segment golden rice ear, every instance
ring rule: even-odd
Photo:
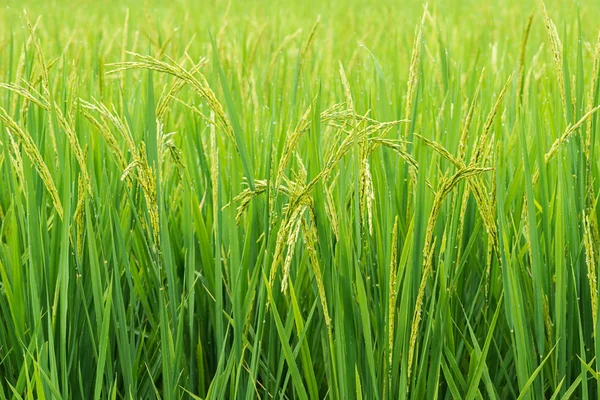
[[[127,167],[127,163],[125,159],[122,151],[118,143],[109,129],[104,122],[100,123],[90,112],[90,104],[80,99],[78,104],[82,105],[80,109],[83,115],[96,129],[101,135],[108,147],[111,152],[116,159],[118,166],[123,170]]]
[[[84,180],[85,186],[89,194],[92,195],[91,182],[87,170],[85,158],[77,137],[71,125],[64,116],[60,108],[55,102],[54,107],[49,104],[49,98],[37,93],[33,87],[27,89],[15,84],[0,83],[0,88],[6,89],[22,97],[27,101],[37,105],[42,109],[48,112],[54,112],[60,127],[64,130],[68,138],[69,142],[78,162]],[[53,134],[53,124],[50,122],[49,124],[51,135]],[[73,116],[71,115],[68,117],[73,121]],[[55,152],[56,157],[59,155]]]
[[[84,178],[80,175],[78,179],[78,189],[77,194],[78,198],[76,207],[73,219],[75,224],[77,245],[76,247],[78,256],[81,257],[83,253],[83,235],[84,223],[85,201],[86,192]]]
[[[122,34],[121,53],[121,62],[126,62],[127,58],[128,39],[129,29],[129,23],[130,11],[127,7],[125,11],[125,16],[123,26]],[[122,71],[119,75],[120,80],[121,88],[125,88],[125,71]],[[121,103],[121,110],[123,106]],[[121,102],[123,101],[121,97]]]
[[[477,204],[480,214],[485,225],[493,248],[497,248],[496,225],[493,209],[490,203],[491,201],[486,186],[479,176],[477,175],[467,181],[467,186],[464,193],[459,216],[458,237],[461,239],[464,227],[464,217],[470,193],[472,192]],[[448,150],[436,142],[428,139],[418,134],[414,134],[429,147],[454,164],[456,168],[462,169],[466,168],[462,159],[454,157]],[[493,140],[488,140],[488,148],[484,152],[483,160],[487,161],[491,147],[493,144]],[[459,260],[461,255],[461,248],[459,247],[457,255],[457,260]],[[491,248],[488,248],[488,260],[491,256]]]
[[[398,224],[398,216],[396,215],[394,222],[392,233],[389,278],[388,301],[388,350],[389,354],[388,359],[388,378],[391,379],[391,368],[393,356],[394,327],[395,323],[395,314],[397,298],[397,246]]]
[[[242,216],[252,200],[259,195],[266,192],[267,186],[267,180],[256,180],[254,190],[247,188],[233,198],[232,202],[229,203],[223,206],[221,210],[225,209],[233,203],[240,203],[236,210],[237,210],[236,217],[236,224],[240,224]]]
[[[91,181],[87,170],[86,159],[80,145],[76,134],[72,126],[63,115],[56,103],[54,109],[55,109],[57,118],[59,124],[66,134],[80,168],[80,172],[82,177],[84,186],[89,195],[92,195]]]
[[[22,97],[28,101],[45,110],[48,111],[50,110],[50,106],[45,98],[40,94],[32,88],[28,89],[13,83],[0,83],[0,88],[8,90]],[[13,97],[18,99],[18,96]]]
[[[214,123],[209,124],[210,130],[210,145],[209,149],[210,169],[210,177],[211,181],[213,212],[213,220],[218,222],[219,189],[219,148],[216,135],[216,127]],[[218,238],[218,229],[219,225],[217,223],[213,223],[214,235]],[[211,110],[210,118],[214,121],[214,111]]]
[[[24,77],[26,65],[26,56],[29,52],[35,36],[30,34],[27,39],[24,47],[20,55],[19,60],[17,66],[16,75],[14,81],[18,83],[22,81]],[[12,116],[17,110],[18,97],[13,97],[10,104],[9,111]],[[37,19],[34,25],[30,29],[28,25],[29,32],[36,32],[40,21],[41,21],[41,16],[37,18]]]
[[[486,147],[489,145],[488,140],[488,136],[491,130],[495,117],[500,109],[503,100],[507,92],[511,82],[514,76],[513,72],[509,77],[503,88],[498,96],[494,105],[490,111],[486,119],[481,135],[479,136],[479,140],[478,145],[474,151],[471,159],[471,163],[476,163],[478,164],[484,162],[484,155]]]
[[[269,82],[272,77],[273,72],[275,68],[276,63],[280,54],[288,45],[302,33],[302,29],[300,28],[293,33],[285,36],[283,40],[276,50],[274,51],[272,56],[268,64],[266,75],[268,79],[265,79],[265,82]]]
[[[346,99],[346,106],[349,111],[354,112],[354,107],[353,100],[351,92],[350,87],[343,65],[340,60],[339,65],[339,73],[343,88],[345,97]]]
[[[593,203],[596,197],[593,182],[593,174],[591,173],[592,165],[591,155],[592,143],[592,135],[593,119],[588,121],[584,139],[584,149],[583,149],[586,161],[586,176],[588,177],[586,185],[588,196],[588,203]],[[587,106],[588,110],[593,109],[594,103],[596,97],[595,93],[600,65],[600,33],[599,31],[594,54],[591,82],[590,90],[588,94]],[[597,222],[594,218],[592,221],[592,229],[597,230]]]
[[[18,145],[13,136],[8,128],[6,128],[6,132],[9,139],[9,146],[8,146],[10,153],[10,160],[11,164],[15,171],[20,184],[22,190],[26,193],[26,188],[24,176],[23,163],[21,152]]]
[[[361,214],[361,220],[363,225],[367,225],[369,234],[372,234],[373,229],[372,220],[373,213],[372,208],[373,202],[375,198],[370,167],[370,165],[367,158],[363,158],[359,174],[360,174],[359,181],[359,194]]]
[[[156,115],[157,119],[163,121],[169,112],[170,110],[170,106],[172,101],[177,95],[185,86],[188,82],[182,79],[177,79],[171,86],[169,90],[164,93],[159,100],[158,104],[156,108]],[[193,65],[190,71],[190,74],[194,75],[204,66],[208,63],[208,59],[202,57],[198,62]]]
[[[587,269],[587,273],[590,290],[591,304],[593,326],[594,336],[596,331],[597,311],[598,293],[596,269],[597,267],[597,255],[594,250],[594,242],[590,225],[590,218],[584,213],[584,245],[586,258],[585,259]]]
[[[457,159],[461,160],[466,163],[465,157],[468,138],[473,117],[475,109],[479,96],[481,89],[482,84],[485,73],[485,66],[482,70],[470,107],[466,117],[459,142]]]
[[[545,155],[545,162],[548,163],[557,153],[560,147],[564,142],[568,141],[569,137],[575,132],[596,112],[600,109],[600,105],[595,107],[590,110],[578,121],[572,126],[568,126],[564,133],[558,138],[554,142],[549,150]]]
[[[87,110],[99,112],[105,121],[110,121],[117,129],[127,144],[128,150],[132,157],[132,160],[124,169],[120,180],[124,180],[131,176],[135,179],[142,190],[150,219],[154,242],[156,247],[158,247],[160,237],[159,232],[160,226],[159,221],[155,172],[148,163],[146,155],[145,143],[136,144],[127,122],[120,117],[116,112],[112,112],[102,103],[97,101],[93,104],[80,100],[81,106]],[[106,128],[100,129],[110,146],[116,154],[121,154],[117,144],[113,142],[114,138]],[[95,125],[101,127],[103,126],[96,121]],[[96,119],[88,118],[91,122]]]
[[[283,255],[286,246],[289,241],[290,234],[293,224],[299,213],[299,206],[295,210],[291,210],[289,204],[288,205],[284,217],[281,223],[279,231],[278,230],[273,260],[271,266],[269,282],[272,288],[278,268],[279,264],[283,262]]]
[[[27,12],[23,9],[23,15],[26,21],[29,33],[32,38],[32,40],[41,71],[43,94],[47,103],[52,105],[52,95],[50,91],[49,83],[48,70],[39,40],[36,35],[35,30],[27,16]],[[53,123],[49,123],[49,132],[57,164],[58,166],[58,152]]]
[[[335,237],[339,240],[339,225],[338,218],[332,194],[332,188],[333,184],[330,186],[324,183],[325,199],[325,210],[328,218],[330,222],[330,226],[333,233]]]
[[[0,107],[0,119],[11,132],[22,144],[25,152],[31,161],[41,178],[53,201],[54,206],[61,220],[63,216],[63,207],[55,184],[48,168],[41,155],[30,134],[19,126],[10,116],[4,108]]]
[[[551,147],[544,157],[545,163],[549,163],[556,155],[561,146],[564,142],[568,141],[569,137],[575,132],[587,121],[592,117],[594,113],[600,110],[600,105],[588,111],[581,119],[572,126],[568,126],[563,134],[558,138],[554,141]],[[532,176],[532,185],[535,186],[539,179],[540,173],[539,166],[536,165],[535,169]],[[523,219],[526,212],[526,207],[523,207],[522,217]],[[525,205],[527,200],[524,199]]]
[[[463,160],[459,158],[454,157],[450,152],[441,145],[433,140],[428,139],[424,137],[416,133],[413,135],[425,143],[425,145],[429,147],[446,159],[452,163],[452,164],[458,168],[464,168],[465,164]]]
[[[305,210],[306,206],[302,205],[299,206],[290,219],[288,231],[289,233],[286,242],[287,252],[283,266],[283,273],[281,291],[285,293],[287,289],[287,284],[289,277],[292,261],[295,249],[301,226],[302,214]]]
[[[223,132],[231,141],[237,151],[237,143],[234,136],[233,129],[221,103],[218,101],[216,96],[208,84],[204,76],[200,72],[197,77],[174,60],[168,57],[169,62],[163,62],[151,56],[146,56],[131,52],[126,52],[135,57],[136,61],[126,61],[118,63],[106,64],[115,68],[105,73],[110,74],[119,73],[126,70],[133,69],[147,69],[168,74],[174,76],[188,84],[199,95],[200,95],[215,114],[219,130]]]
[[[316,37],[316,34],[320,25],[320,20],[321,18],[319,14],[316,20],[312,27],[307,40],[300,50],[299,65],[299,69],[301,70],[304,64],[305,59],[313,44]]]
[[[566,92],[564,79],[563,64],[562,45],[556,27],[547,12],[545,4],[542,0],[539,0],[540,5],[543,14],[546,31],[551,47],[553,54],[554,65],[563,107],[564,116],[566,121],[568,113],[567,108],[572,106],[566,102],[571,99],[566,99]]]
[[[405,119],[410,119],[412,114],[414,99],[418,84],[418,78],[421,55],[421,49],[422,29],[424,24],[425,18],[428,14],[428,5],[425,3],[424,11],[420,22],[416,27],[414,39],[412,48],[407,87],[406,101],[404,115]],[[408,140],[408,135],[410,126],[407,125],[404,132],[404,140]],[[402,149],[406,151],[406,146]]]
[[[517,89],[519,98],[519,102],[523,100],[523,85],[524,81],[525,61],[526,49],[527,45],[534,15],[534,12],[532,12],[529,17],[524,31],[523,38],[521,45],[519,60],[518,74],[517,83]]]
[[[96,111],[101,115],[103,120],[111,123],[118,131],[124,139],[128,149],[132,154],[136,154],[138,150],[128,125],[126,121],[121,118],[116,112],[110,111],[106,105],[98,101],[95,100],[93,104],[80,99],[80,103],[83,108],[92,111]]]
[[[275,181],[275,185],[278,186],[281,182],[285,169],[291,159],[299,140],[303,134],[309,127],[311,122],[309,117],[313,106],[309,106],[296,125],[294,130],[286,136],[281,158],[279,164]]]
[[[593,103],[600,67],[600,31],[599,31],[594,53],[593,63],[592,68],[592,74],[590,90],[588,100],[589,108],[591,108]]]

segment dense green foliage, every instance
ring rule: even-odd
[[[596,148],[599,141],[600,2],[549,2],[436,0],[427,5],[414,1],[234,1],[228,4],[175,0],[167,2],[9,1],[0,12],[0,399],[115,399],[178,398],[379,399],[581,398],[600,397],[600,344],[597,337],[600,165]]]

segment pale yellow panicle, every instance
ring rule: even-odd
[[[282,292],[286,291],[291,267],[291,263],[293,258],[294,253],[301,226],[302,214],[305,209],[305,205],[297,208],[296,212],[292,216],[289,222],[289,234],[286,241],[287,250],[287,254],[284,261],[283,268],[283,274],[281,290]]]
[[[532,12],[529,17],[525,28],[522,41],[521,46],[518,71],[517,88],[519,95],[519,99],[522,100],[523,92],[524,73],[525,67],[525,61],[526,49],[529,36],[532,24],[534,13]]]
[[[391,379],[392,368],[391,368],[393,356],[394,327],[397,296],[397,246],[398,224],[398,216],[396,216],[392,232],[391,248],[390,267],[389,277],[388,312],[388,371],[389,379]]]
[[[354,111],[354,107],[352,95],[350,88],[350,87],[343,65],[340,60],[339,65],[339,73],[341,80],[346,100],[346,105],[349,111]]]
[[[34,36],[30,34],[28,37],[23,50],[20,55],[18,63],[15,77],[14,82],[20,82],[24,77],[25,70],[26,64],[26,56],[28,53],[34,39]],[[16,112],[18,98],[13,96],[10,106],[9,110],[12,113]],[[35,32],[38,26],[41,19],[41,16],[37,18],[35,24],[28,30]]]
[[[418,74],[421,56],[421,48],[422,30],[427,12],[428,5],[426,3],[420,23],[416,27],[412,50],[411,59],[408,78],[406,99],[405,108],[405,118],[409,119],[412,113],[414,100],[418,82]],[[404,134],[405,141],[408,137],[409,124],[407,125]]]
[[[280,184],[285,170],[302,135],[310,127],[310,116],[312,108],[313,107],[309,106],[296,125],[295,129],[287,135],[282,152],[282,154],[277,171],[275,182],[276,186]]]
[[[199,73],[197,77],[174,60],[169,58],[169,63],[161,61],[151,56],[145,56],[136,53],[128,52],[139,61],[131,61],[109,64],[108,65],[116,68],[106,73],[113,74],[130,69],[147,69],[172,75],[186,82],[198,94],[203,98],[211,109],[215,114],[218,127],[232,142],[237,150],[237,145],[231,124],[226,114],[222,105],[217,99],[215,94],[209,86],[203,75]]]
[[[559,38],[556,27],[549,16],[545,5],[543,1],[539,0],[544,19],[544,22],[548,38],[550,42],[553,54],[554,65],[563,107],[565,120],[567,117],[567,107],[571,107],[567,102],[564,78],[563,67],[562,44]]]
[[[85,200],[85,192],[86,192],[84,180],[82,176],[79,176],[78,181],[78,198],[75,212],[73,217],[76,229],[76,235],[77,245],[76,243],[77,254],[81,257],[83,253],[83,234],[84,222]]]
[[[27,16],[27,12],[23,10],[24,17],[26,21],[30,36],[32,37],[32,41],[40,66],[42,81],[42,86],[46,100],[50,105],[52,102],[52,95],[50,91],[49,82],[48,70],[40,43],[37,37],[34,29]],[[58,153],[56,140],[56,136],[54,130],[54,126],[50,120],[49,127],[49,132],[57,164],[58,166]]]
[[[55,184],[48,168],[41,155],[30,134],[16,123],[10,116],[4,108],[0,107],[0,119],[11,132],[22,144],[25,152],[31,161],[41,178],[53,201],[55,207],[60,218],[62,219],[63,215],[63,207]]]
[[[597,277],[596,271],[597,263],[597,256],[595,249],[592,231],[590,227],[590,217],[584,215],[584,245],[586,257],[585,259],[587,268],[587,273],[590,290],[592,317],[592,324],[595,336],[597,317],[598,296]]]
[[[23,162],[20,150],[18,145],[13,136],[8,128],[6,128],[7,135],[10,143],[8,147],[10,151],[10,161],[17,175],[17,177],[21,185],[23,191],[26,192],[26,187],[25,183],[23,166]]]

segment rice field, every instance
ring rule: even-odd
[[[195,2],[191,0],[70,1],[6,0],[0,8],[0,399],[600,399],[600,339],[598,309],[600,164],[596,146],[600,143],[600,3],[590,0],[489,0],[375,1],[371,0]]]

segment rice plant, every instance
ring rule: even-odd
[[[194,2],[190,0],[117,2],[6,0],[0,16],[0,399],[570,399],[600,398],[600,342],[597,281],[600,258],[600,165],[595,147],[600,141],[600,2],[489,0],[380,1],[346,0]]]

